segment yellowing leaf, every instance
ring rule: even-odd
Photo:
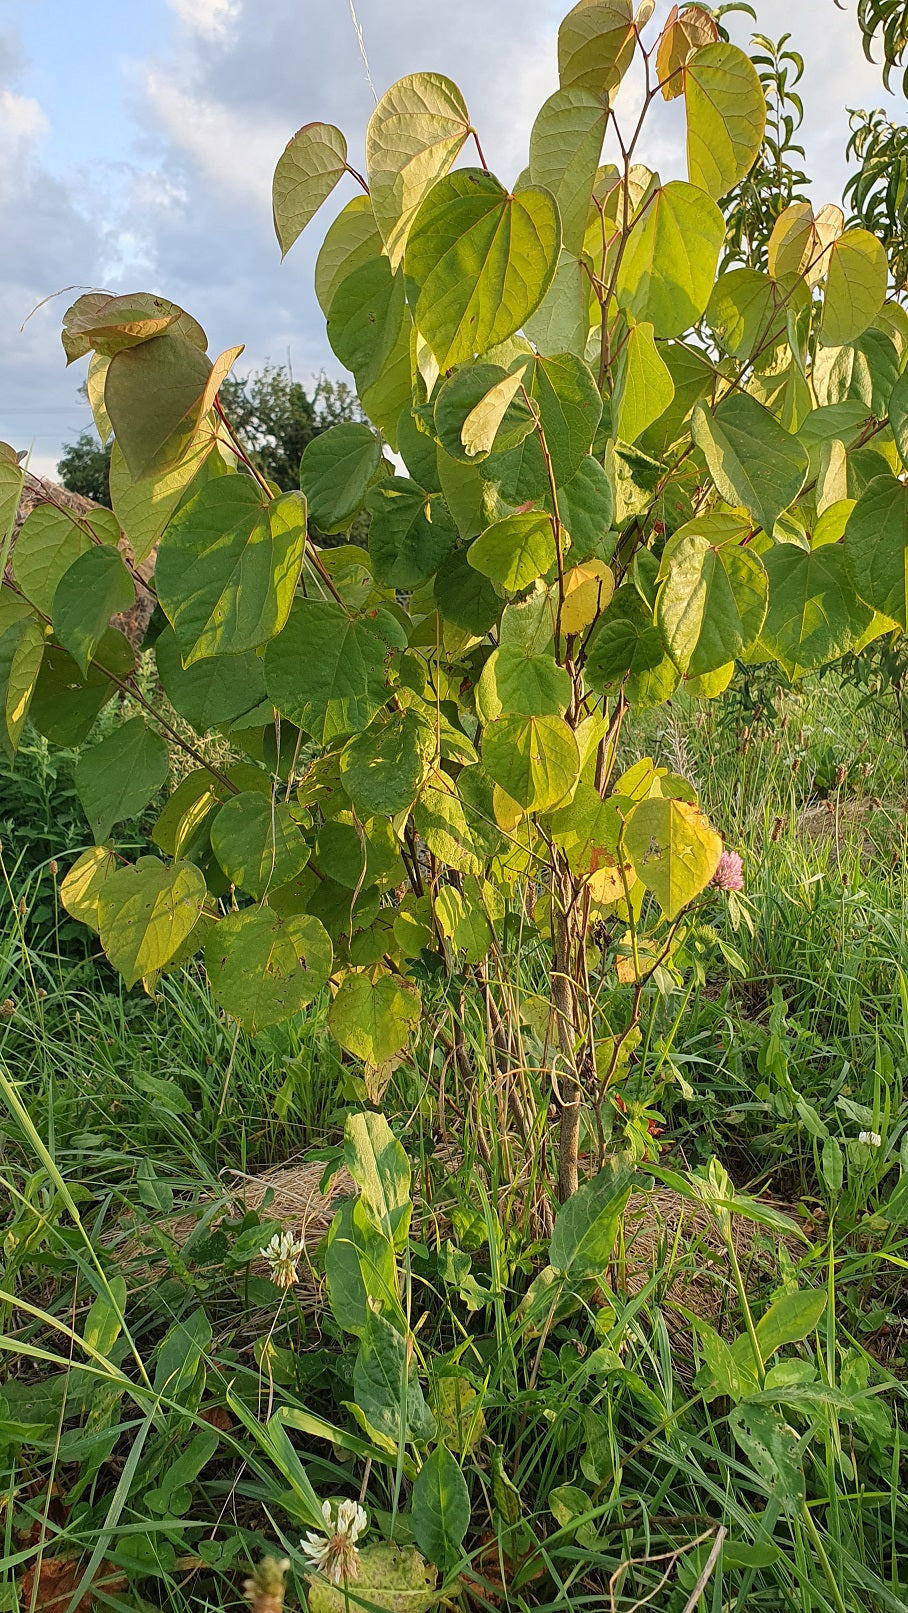
[[[650,798],[639,803],[629,818],[625,829],[624,842],[639,879],[655,896],[667,918],[672,921],[709,883],[716,871],[723,848],[721,839],[698,808],[686,802],[669,798]]]
[[[583,632],[610,603],[615,589],[615,579],[610,567],[600,561],[593,559],[575,567],[566,573],[564,580],[564,599],[560,618],[562,634],[575,635]]]
[[[656,59],[656,71],[661,92],[665,100],[672,100],[685,93],[682,69],[693,51],[718,39],[718,28],[712,16],[698,5],[687,6],[680,15],[677,6],[673,4],[657,46]]]
[[[768,245],[768,266],[770,275],[777,280],[791,274],[800,275],[805,272],[813,254],[815,235],[813,210],[809,202],[794,202],[784,209],[775,222]]]

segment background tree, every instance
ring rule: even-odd
[[[57,473],[62,486],[69,491],[90,499],[96,503],[109,508],[111,503],[108,480],[110,461],[110,445],[103,445],[95,431],[86,429],[81,432],[75,442],[64,445],[64,452],[57,465]]]
[[[304,448],[313,438],[336,424],[365,418],[354,390],[344,381],[335,382],[321,375],[310,395],[301,383],[294,380],[287,367],[267,364],[260,370],[254,370],[242,378],[229,378],[220,389],[221,405],[248,453],[251,464],[284,492],[299,486],[299,466]],[[102,444],[95,430],[85,429],[71,444],[66,444],[57,468],[62,486],[110,508],[109,476],[112,443]]]

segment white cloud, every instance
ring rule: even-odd
[[[253,121],[234,108],[179,87],[165,70],[152,69],[146,74],[145,89],[149,105],[160,127],[176,149],[194,159],[203,173],[225,191],[266,205],[270,195],[270,176],[276,160],[288,137],[278,124],[269,128],[258,119]]]
[[[208,40],[215,40],[226,36],[239,13],[241,0],[167,0],[171,9],[185,28]]]
[[[23,141],[32,143],[49,130],[50,125],[38,101],[34,98],[18,95],[7,87],[0,91],[0,137],[18,142]]]

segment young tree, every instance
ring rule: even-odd
[[[728,241],[719,201],[739,186],[763,147],[767,106],[757,69],[700,4],[673,10],[657,39],[645,34],[650,5],[580,0],[558,29],[559,84],[529,130],[528,165],[510,192],[490,172],[461,91],[440,73],[408,74],[379,101],[367,128],[365,178],[350,165],[341,131],[313,122],[294,135],[274,174],[274,215],[285,253],[346,173],[362,187],[328,229],[315,272],[332,350],[352,374],[368,421],[339,422],[304,448],[300,492],[275,492],[222,401],[237,348],[211,361],[197,321],[162,298],[82,296],[64,317],[67,357],[90,356],[89,395],[113,428],[112,506],[140,558],[158,546],[154,586],[170,625],[155,646],[160,677],[171,703],[201,735],[217,726],[246,758],[221,768],[199,751],[154,828],[155,854],[124,865],[109,843],[116,822],[149,802],[169,773],[159,714],[149,707],[82,754],[76,783],[97,843],[66,876],[64,903],[93,927],[129,986],[201,953],[215,1000],[249,1033],[297,1013],[328,985],[330,1030],[348,1054],[376,1068],[400,1056],[430,1010],[435,1043],[469,1064],[460,1003],[526,1139],[546,1137],[548,1108],[531,1114],[520,1075],[530,1061],[551,1077],[561,1197],[577,1187],[582,1135],[601,1156],[639,1035],[641,1004],[652,983],[697,965],[703,905],[740,886],[740,862],[700,811],[691,784],[644,758],[622,771],[618,744],[641,712],[678,694],[719,699],[738,662],[776,662],[792,680],[907,622],[907,316],[887,300],[887,255],[866,229],[845,230],[841,210],[792,201],[771,228],[764,263],[717,271]],[[133,578],[100,529],[47,513],[18,539],[1,645],[8,744],[14,749],[27,709],[40,730],[67,744],[85,738],[103,700],[134,683],[128,656],[107,622],[131,595]],[[638,161],[648,113],[659,100],[673,107],[686,142],[688,179],[665,182]],[[640,72],[643,112],[628,128],[615,116],[614,93],[629,70]],[[323,550],[307,533],[307,511],[324,534],[345,534],[365,509],[369,542]]]

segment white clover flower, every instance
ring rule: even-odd
[[[260,1249],[260,1254],[268,1263],[271,1269],[271,1279],[278,1286],[287,1290],[298,1281],[298,1261],[305,1252],[305,1244],[302,1239],[296,1239],[291,1231],[287,1230],[273,1236],[268,1245]]]
[[[335,1518],[330,1501],[324,1501],[321,1509],[326,1531],[325,1535],[310,1531],[300,1543],[301,1551],[315,1570],[322,1574],[332,1583],[339,1586],[342,1582],[356,1580],[359,1572],[359,1553],[355,1542],[368,1525],[367,1513],[357,1502],[345,1499],[338,1504]]]
[[[869,1131],[862,1131],[859,1135],[858,1142],[863,1144],[877,1148],[881,1147],[882,1141],[881,1135],[875,1132]]]

